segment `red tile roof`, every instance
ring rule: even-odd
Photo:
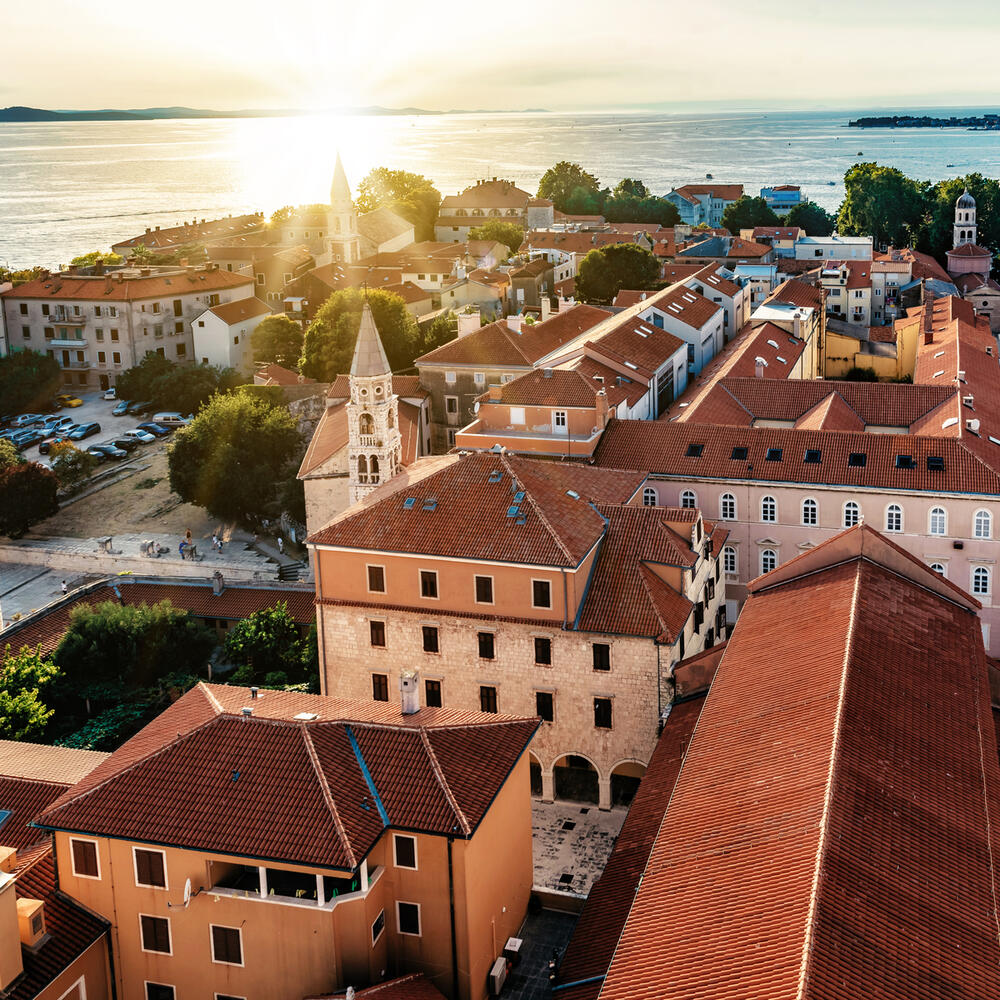
[[[990,251],[975,244],[967,243],[946,251],[948,257],[965,257],[972,258],[993,256]]]
[[[781,240],[797,240],[802,234],[802,229],[799,227],[754,227],[752,235],[754,240],[758,240],[762,238],[767,238]]]
[[[786,379],[794,368],[805,349],[805,342],[792,336],[785,330],[769,322],[759,327],[741,350],[740,356],[728,370],[727,377],[755,377],[759,358],[763,360],[763,377],[767,379]]]
[[[479,397],[483,405],[499,402],[507,405],[524,406],[562,406],[570,408],[594,408],[597,404],[596,395],[602,387],[574,370],[539,370],[535,369],[497,387],[497,399],[488,392]]]
[[[687,184],[675,189],[676,193],[689,200],[700,200],[700,196],[710,196],[720,200],[735,201],[742,197],[744,193],[744,188],[742,184],[716,184]]]
[[[729,246],[727,254],[728,258],[757,258],[766,256],[774,251],[770,245],[762,244],[736,237],[732,237]]]
[[[267,363],[258,367],[254,374],[255,379],[260,378],[264,380],[262,384],[268,385],[289,386],[303,384],[315,384],[316,380],[299,374],[275,363]]]
[[[630,407],[636,405],[649,390],[648,378],[642,378],[636,371],[631,378],[585,354],[574,363],[574,368],[591,381],[597,389],[604,388],[608,398],[609,405],[613,408],[624,400]]]
[[[609,332],[595,341],[587,341],[588,352],[593,356],[603,357],[650,377],[679,351],[686,351],[685,342],[662,328],[636,317],[622,322]],[[667,314],[686,323],[694,323],[702,314],[688,302],[681,302],[688,309],[680,314],[670,310]],[[660,304],[658,308],[666,309],[666,304]]]
[[[681,285],[658,297],[655,305],[658,310],[682,322],[695,330],[700,330],[722,310],[721,306],[683,285]]]
[[[212,292],[231,289],[252,290],[254,278],[217,269],[188,268],[184,271],[126,278],[119,281],[109,273],[102,277],[90,277],[63,275],[53,275],[49,278],[39,278],[26,282],[0,294],[0,298],[29,299],[109,301],[128,301],[168,297],[194,293]]]
[[[198,684],[46,810],[38,822],[54,828],[264,859],[353,871],[388,826],[462,837],[472,835],[533,735],[539,721],[426,708],[408,717],[382,703],[354,702],[292,692],[266,691],[253,700],[249,688]],[[253,708],[253,716],[240,714],[245,705]]]
[[[1000,948],[997,931],[1000,769],[990,711],[981,631],[972,604],[950,600],[922,564],[861,526],[838,536],[799,559],[783,576],[763,578],[745,605],[702,711],[601,991],[601,1000],[727,998],[761,997],[818,1000],[867,996],[967,1000],[1000,995]],[[790,605],[801,628],[787,629]]]
[[[464,190],[459,194],[442,198],[439,212],[443,215],[458,208],[470,209],[475,208],[515,208],[523,210],[532,199],[530,194],[516,187],[513,182],[505,180],[482,180]],[[471,225],[479,225],[488,220],[486,216],[472,217]]]
[[[795,279],[787,279],[775,288],[765,299],[765,304],[774,302],[820,309],[823,304],[823,291],[814,285]]]
[[[346,448],[349,442],[349,429],[346,401],[327,406],[320,418],[314,431],[297,473],[297,478],[305,478],[317,470],[332,457]]]
[[[211,307],[210,311],[228,326],[260,316],[271,313],[271,308],[263,302],[254,296]]]
[[[910,263],[912,267],[912,278],[917,279],[929,278],[942,280],[947,282],[951,280],[948,274],[940,264],[930,255],[907,248],[895,248],[889,247],[886,253],[875,255],[877,259]]]
[[[651,293],[645,290],[628,290],[622,289],[616,295],[613,301],[613,306],[622,308],[634,305],[646,299]]]
[[[60,783],[0,775],[0,812],[12,813],[0,825],[0,846],[22,850],[47,839],[47,834],[28,824],[70,787],[70,783]]]
[[[371,987],[356,991],[354,995],[358,1000],[444,1000],[443,994],[420,972],[381,983]],[[344,1000],[344,992],[308,997],[304,1000]]]

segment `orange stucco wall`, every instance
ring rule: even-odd
[[[108,1000],[112,996],[106,936],[102,936],[37,995],[36,1000],[81,1000]],[[72,992],[73,988],[82,979],[82,989]]]

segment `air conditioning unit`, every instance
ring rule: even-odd
[[[490,971],[489,978],[489,987],[491,997],[500,997],[507,976],[507,960],[502,956],[497,958]]]

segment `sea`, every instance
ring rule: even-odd
[[[656,194],[693,181],[741,182],[755,195],[763,185],[799,184],[807,197],[834,211],[843,197],[843,174],[854,162],[873,161],[898,167],[910,176],[933,181],[974,171],[1000,177],[1000,133],[957,129],[863,129],[847,127],[859,112],[717,112],[709,113],[544,113],[342,116],[167,120],[140,122],[0,123],[0,264],[15,268],[39,265],[53,267],[153,227],[256,211],[271,212],[284,205],[327,202],[335,158],[339,150],[353,186],[373,167],[382,165],[425,174],[444,195],[458,192],[479,178],[503,177],[533,192],[544,170],[559,160],[577,161],[609,187],[625,176],[642,179]],[[968,114],[980,109],[937,109],[933,115]]]

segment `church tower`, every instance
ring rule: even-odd
[[[399,471],[401,463],[401,437],[398,424],[398,398],[393,392],[391,370],[367,300],[363,308],[350,374],[350,399],[346,406],[348,422],[349,499],[352,504],[364,498],[382,483],[388,481]]]
[[[967,243],[977,244],[976,201],[966,188],[964,192],[958,199],[956,203],[953,231],[953,249]]]
[[[328,222],[328,232],[331,254],[333,262],[355,263],[361,256],[356,212],[343,165],[338,152],[331,189],[331,203],[327,214]]]

